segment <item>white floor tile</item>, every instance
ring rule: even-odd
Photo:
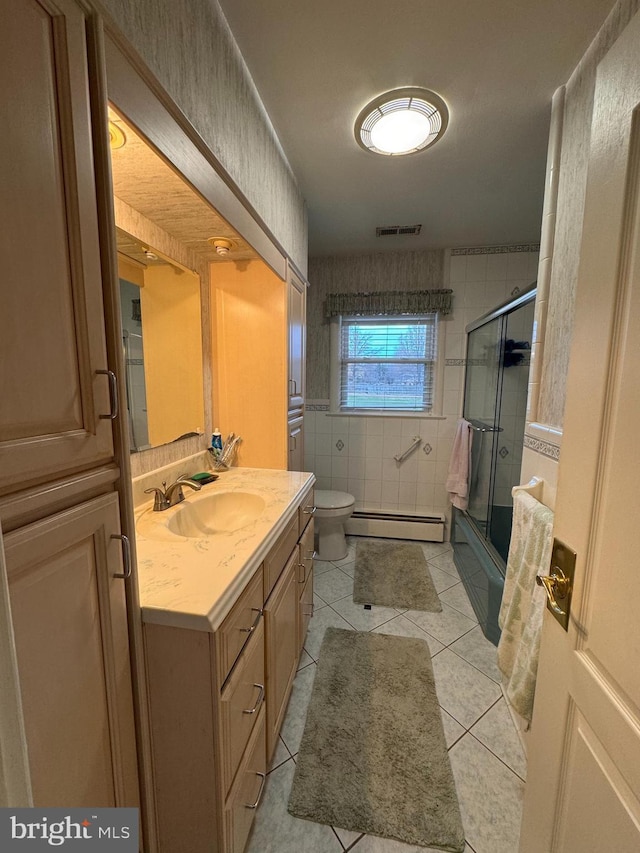
[[[305,725],[307,709],[312,690],[317,668],[316,664],[312,664],[300,670],[296,675],[280,735],[285,745],[291,754],[295,755],[298,751]]]
[[[524,780],[526,776],[526,759],[519,736],[514,726],[504,698],[501,698],[472,728],[470,732]]]
[[[476,615],[463,584],[460,582],[443,591],[440,595],[441,600],[459,611],[468,617],[473,620],[477,620]]]
[[[353,579],[337,568],[334,569],[321,575],[314,579],[314,591],[322,600],[329,604],[353,593]]]
[[[291,759],[273,771],[267,778],[263,800],[257,812],[254,827],[246,853],[342,853],[342,845],[330,827],[294,817],[288,813],[287,806],[293,777],[295,770],[295,764]]]
[[[306,639],[305,638],[304,648],[313,659],[317,661],[326,628],[330,626],[343,628],[349,630],[353,630],[352,626],[336,612],[330,607],[325,607],[316,611],[310,621]]]
[[[466,729],[441,707],[440,709],[447,748],[449,748],[462,736],[466,733]]]
[[[445,645],[449,645],[474,627],[477,623],[458,611],[443,602],[441,613],[432,613],[420,611],[407,611],[404,615],[428,633]]]
[[[365,835],[349,850],[355,853],[442,853],[442,851],[432,848],[428,848],[405,844],[395,840],[368,835]],[[470,848],[465,845],[465,853],[470,853]]]
[[[279,736],[269,770],[271,771],[283,763],[291,758],[291,756],[282,739]]]
[[[332,608],[342,616],[355,629],[361,631],[370,631],[387,622],[395,617],[396,613],[395,609],[386,607],[374,606],[369,610],[365,609],[363,605],[354,603],[351,596],[348,596],[332,603]]]
[[[298,666],[298,670],[303,668],[314,662],[310,655],[303,649]]]
[[[477,853],[516,853],[518,846],[524,789],[524,783],[484,746],[468,733],[453,746],[449,753],[458,794],[466,839]]]
[[[424,640],[428,643],[431,655],[435,655],[445,647],[442,644],[424,631],[416,624],[402,615],[400,615],[374,629],[374,633],[390,634],[395,636],[410,637]]]
[[[468,730],[502,695],[499,686],[489,678],[449,650],[445,649],[432,659],[439,704]]]
[[[436,556],[429,558],[429,562],[434,564],[438,568],[455,576],[459,581],[460,577],[458,571],[454,563],[453,556],[453,552],[450,550]]]
[[[459,578],[447,572],[440,569],[431,562],[428,565],[429,572],[433,581],[434,587],[439,594],[453,586],[460,583]]]
[[[313,564],[314,576],[317,577],[323,574],[336,568],[332,562],[319,560],[320,559],[314,559]]]
[[[497,649],[484,635],[480,626],[478,626],[450,645],[451,650],[462,657],[497,683],[501,683],[502,677],[497,665]]]

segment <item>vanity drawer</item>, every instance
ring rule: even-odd
[[[225,848],[228,853],[243,853],[263,791],[266,778],[266,747],[265,712],[262,708],[243,761],[224,809],[225,837]]]
[[[247,640],[257,630],[261,617],[263,606],[263,570],[261,566],[240,596],[216,633],[216,640],[219,683],[223,683],[227,677]]]
[[[267,600],[273,588],[297,543],[298,539],[298,516],[296,514],[276,543],[264,562],[264,601]]]
[[[311,519],[312,521],[315,511],[315,491],[312,489],[300,506],[298,510],[298,529],[299,537],[303,532]]]
[[[223,754],[223,785],[225,796],[228,792],[237,771],[247,744],[264,702],[265,690],[264,627],[264,620],[261,619],[253,635],[243,650],[222,692],[220,703],[221,735]]]

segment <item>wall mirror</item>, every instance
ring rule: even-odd
[[[126,379],[130,448],[134,452],[169,443],[193,434],[203,434],[205,423],[203,384],[202,320],[201,314],[200,277],[152,246],[145,245],[122,229],[117,227],[123,355]]]
[[[210,325],[210,265],[256,259],[256,252],[131,125],[110,105],[109,122],[114,209],[118,252],[123,343],[129,413],[130,449],[135,452],[176,441],[195,433],[209,434],[212,427],[212,375]]]

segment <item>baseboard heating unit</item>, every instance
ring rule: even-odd
[[[445,514],[435,514],[427,516],[388,512],[381,510],[355,510],[345,525],[345,532],[349,535],[357,535],[388,538],[409,539],[436,542],[443,542],[445,537]]]

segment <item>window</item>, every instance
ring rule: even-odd
[[[413,315],[364,317],[360,316],[338,317],[333,334],[334,342],[333,372],[334,410],[344,412],[370,411],[431,413],[435,408],[438,356],[438,322],[436,312],[417,316]]]

